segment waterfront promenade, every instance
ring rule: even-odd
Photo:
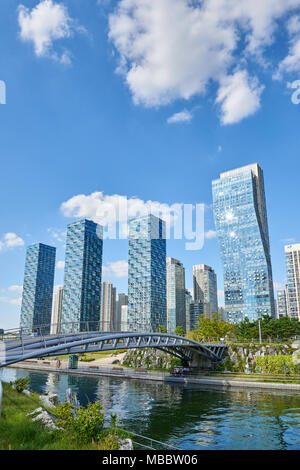
[[[197,385],[220,389],[255,389],[263,391],[268,390],[285,390],[300,393],[300,384],[290,383],[266,382],[260,381],[250,376],[242,379],[236,378],[222,378],[206,376],[205,372],[190,376],[176,377],[167,372],[154,372],[149,370],[125,368],[118,364],[113,364],[116,360],[120,360],[122,355],[123,354],[93,361],[93,365],[78,362],[78,369],[69,369],[67,360],[61,361],[61,366],[57,369],[57,361],[53,360],[35,360],[25,361],[15,364],[11,367],[16,368],[66,374],[115,377],[126,379],[133,379],[147,381],[155,381],[169,383],[177,383],[185,385]]]

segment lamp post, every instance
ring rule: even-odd
[[[260,324],[261,320],[262,319],[258,319],[259,331],[259,337],[260,345],[262,343],[261,330],[261,322]]]

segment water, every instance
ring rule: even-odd
[[[107,377],[97,377],[63,374],[9,368],[0,370],[0,380],[10,381],[20,377],[31,376],[31,390],[42,393],[48,390],[57,393],[62,401],[65,396],[65,390],[70,387],[77,395],[82,404],[99,400],[107,414],[117,413],[124,428],[183,449],[198,450],[264,449],[268,450],[283,449],[300,449],[300,394],[287,392],[229,391],[207,389],[196,386],[171,385],[165,383],[123,379]]]

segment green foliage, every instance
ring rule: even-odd
[[[281,340],[287,340],[287,339],[300,334],[300,321],[292,320],[287,317],[282,317],[278,319],[274,319],[268,315],[264,315],[261,320],[261,328],[262,340],[267,340],[271,338],[275,341],[278,339]],[[239,340],[259,340],[259,324],[258,320],[251,322],[247,318],[237,326],[236,329],[236,335]]]
[[[69,403],[64,403],[57,406],[55,414],[61,420],[59,424],[63,433],[65,430],[70,438],[82,444],[100,440],[102,434],[104,423],[104,413],[101,412],[102,408],[101,403],[97,402],[95,403],[90,403],[85,407],[80,407],[80,409],[73,410],[73,405]]]
[[[175,330],[174,329],[174,334],[180,336],[185,336],[186,333],[183,327],[181,326],[177,326]]]
[[[210,318],[203,315],[199,317],[197,328],[187,334],[188,337],[196,341],[200,341],[204,339],[214,338],[215,339],[225,338],[225,336],[229,336],[234,334],[236,329],[236,325],[233,325],[221,319],[220,314],[216,313]]]
[[[274,375],[278,374],[283,375],[289,375],[293,376],[300,373],[300,364],[296,364],[293,360],[292,356],[279,355],[277,356],[268,356],[258,357],[256,360],[256,371],[266,374]]]
[[[12,384],[17,392],[20,393],[21,393],[28,388],[30,382],[30,378],[28,377],[23,377],[25,378],[20,378],[12,382]]]
[[[93,357],[88,356],[86,357],[82,357],[78,360],[81,362],[90,362],[95,361],[95,358]]]
[[[156,332],[161,333],[167,333],[167,328],[165,326],[161,325],[157,328]]]

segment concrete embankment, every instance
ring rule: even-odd
[[[220,389],[254,389],[263,391],[268,390],[281,390],[300,392],[300,384],[296,384],[263,382],[255,382],[249,377],[249,381],[245,380],[216,378],[203,376],[174,377],[167,373],[151,372],[146,370],[130,369],[119,367],[83,366],[79,365],[78,369],[69,369],[65,367],[60,368],[56,368],[55,365],[50,363],[43,365],[27,361],[28,362],[18,363],[10,367],[32,370],[38,370],[42,372],[51,372],[81,375],[118,377],[121,378],[166,382],[167,383],[177,383],[187,385],[191,384]]]

